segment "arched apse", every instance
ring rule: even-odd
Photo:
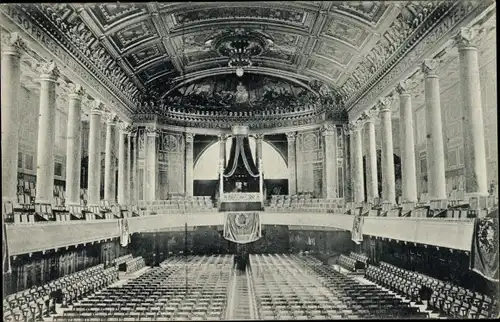
[[[194,180],[213,180],[218,178],[219,147],[218,140],[205,149],[195,163],[194,168]],[[288,177],[288,169],[282,155],[277,151],[275,147],[264,140],[262,144],[262,153],[264,172],[264,177],[267,179],[284,179]],[[254,138],[249,138],[252,154],[255,158],[256,143]],[[226,155],[228,160],[231,147],[231,139],[228,139],[226,146]]]

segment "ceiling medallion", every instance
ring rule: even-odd
[[[252,66],[252,57],[259,56],[273,45],[273,41],[270,37],[259,32],[245,30],[240,28],[237,28],[231,31],[219,33],[206,41],[206,45],[217,51],[221,56],[228,57],[228,67],[235,68],[236,74],[239,77],[243,76],[245,68]]]

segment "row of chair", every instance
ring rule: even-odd
[[[316,259],[312,259],[312,255],[300,256],[293,255],[297,261],[309,269],[309,274],[314,274],[328,290],[335,294],[344,306],[342,318],[365,318],[367,319],[385,317],[386,318],[420,318],[427,317],[427,313],[421,312],[418,307],[412,307],[398,298],[374,285],[361,284],[358,280],[355,280],[351,277],[338,272],[333,266],[325,265]]]
[[[357,260],[353,258],[346,256],[342,254],[342,255],[339,256],[337,263],[342,267],[350,271],[356,271],[357,267]]]
[[[427,276],[423,274],[406,270],[384,262],[382,262],[379,267],[374,266],[370,266],[366,272],[366,278],[381,285],[397,292],[416,302],[420,302],[423,300],[422,296],[427,297],[429,309],[437,311],[446,316],[475,318],[478,317],[488,317],[495,313],[497,304],[489,297],[476,292],[473,292],[462,287],[453,285]],[[430,292],[430,295],[424,295]]]
[[[104,271],[104,266],[101,264],[73,274],[65,276],[50,282],[42,286],[33,286],[32,288],[6,296],[3,302],[3,312],[4,321],[25,321],[25,322],[38,320],[40,321],[52,314],[56,314],[56,302],[60,302],[64,305],[71,303],[77,299],[96,291],[101,288],[107,285],[118,278],[116,269],[111,268]]]
[[[110,287],[82,300],[61,316],[53,319],[59,321],[112,321],[197,320],[218,320],[224,317],[226,308],[229,280],[232,271],[233,257],[229,255],[223,256],[183,256],[170,258],[161,264],[162,266],[149,269],[139,277],[129,280],[123,285]]]
[[[146,265],[143,257],[135,257],[137,258],[128,259],[125,263],[125,272],[128,274],[134,273],[139,270],[145,267]]]

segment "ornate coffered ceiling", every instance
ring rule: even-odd
[[[106,81],[118,94],[138,109],[153,98],[164,97],[167,92],[181,83],[197,78],[231,73],[227,58],[214,48],[207,45],[207,41],[216,35],[238,29],[267,35],[273,44],[252,59],[251,73],[297,80],[305,84],[318,80],[330,86],[341,98],[341,104],[347,107],[383,76],[386,71],[411,49],[412,44],[419,40],[448,9],[454,5],[454,1],[287,1],[281,2],[261,1],[240,2],[100,3],[41,4],[20,5],[42,23],[58,39],[67,42],[66,46],[80,52],[88,61],[88,68],[102,74]]]

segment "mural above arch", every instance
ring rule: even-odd
[[[319,104],[326,106],[340,105],[339,98],[334,90],[326,85],[316,81],[305,84],[267,75],[247,73],[241,77],[231,74],[210,76],[185,84],[170,91],[163,99],[162,103],[171,108],[179,108],[188,112],[205,111],[234,112],[257,111],[279,111],[292,108],[304,108],[308,106]]]

